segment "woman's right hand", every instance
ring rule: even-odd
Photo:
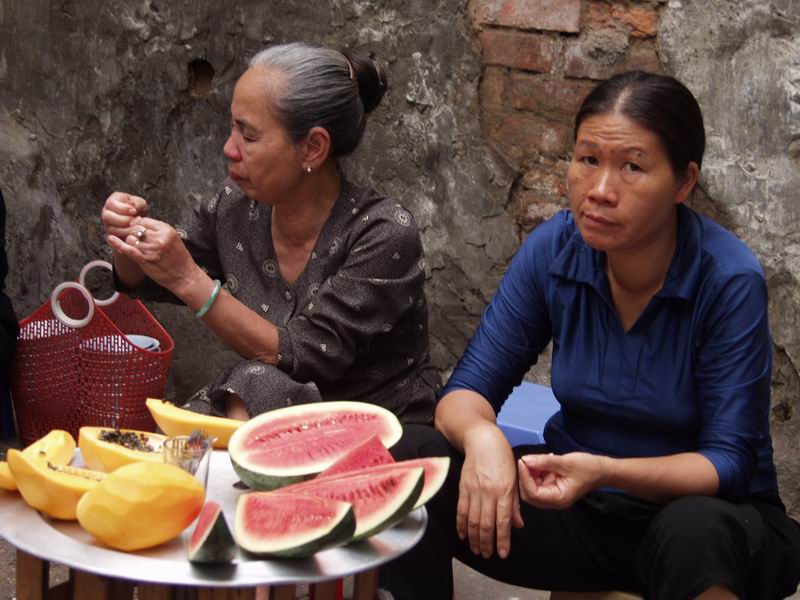
[[[101,211],[101,221],[105,229],[107,242],[113,249],[114,247],[109,240],[114,239],[124,240],[130,236],[135,235],[138,228],[136,224],[142,217],[146,217],[149,212],[148,202],[143,198],[122,192],[114,192],[107,199]],[[115,249],[113,260],[117,276],[124,286],[129,289],[137,287],[144,277],[143,271],[136,262]]]
[[[496,546],[499,557],[505,558],[510,551],[511,526],[522,527],[517,481],[517,471],[513,452],[502,432],[494,423],[483,422],[471,428],[464,436],[465,461],[461,473],[457,511],[457,531],[461,540],[468,538],[470,547],[473,552],[488,559],[493,553]]]
[[[101,221],[107,235],[112,235],[124,240],[128,236],[136,233],[132,222],[138,217],[144,217],[148,215],[149,209],[147,202],[144,198],[121,192],[113,192],[106,200],[101,212]]]

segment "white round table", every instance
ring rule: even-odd
[[[169,586],[200,586],[214,588],[235,588],[265,585],[272,586],[303,583],[313,584],[369,571],[407,551],[417,543],[425,531],[427,517],[424,507],[415,510],[394,527],[366,540],[322,551],[308,558],[262,560],[240,553],[230,565],[195,566],[187,561],[186,542],[194,528],[194,524],[173,541],[148,550],[128,553],[107,548],[96,540],[75,521],[60,521],[51,519],[30,508],[18,493],[0,490],[0,535],[19,550],[39,560],[59,562],[79,572],[149,584]],[[236,502],[242,491],[233,486],[238,481],[226,451],[214,451],[211,458],[207,496],[221,505],[229,526],[233,527]]]

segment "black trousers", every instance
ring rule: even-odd
[[[511,552],[505,560],[495,555],[488,559],[472,554],[467,542],[459,540],[455,528],[458,487],[463,458],[433,427],[406,425],[403,438],[391,451],[396,459],[450,455],[452,463],[447,479],[439,493],[427,505],[429,521],[426,533],[416,548],[381,568],[380,585],[394,594],[396,600],[450,600],[453,592],[452,557],[480,572],[505,583],[536,589],[566,591],[624,590],[638,593],[651,600],[679,600],[693,598],[714,584],[726,584],[742,599],[767,600],[783,598],[794,593],[800,579],[800,525],[788,517],[777,493],[754,497],[737,504],[711,497],[687,497],[662,505],[618,493],[593,492],[567,510],[545,510],[522,504],[523,529],[512,529]],[[531,447],[514,449],[520,455],[530,453]]]

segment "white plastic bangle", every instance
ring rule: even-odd
[[[68,281],[60,284],[54,289],[51,295],[51,308],[55,317],[66,326],[76,329],[86,326],[92,319],[95,311],[94,300],[92,296],[88,290],[77,282]],[[83,295],[87,302],[88,306],[88,311],[86,316],[82,319],[74,319],[66,315],[61,306],[58,297],[65,289],[76,289]]]
[[[79,276],[79,281],[80,285],[86,288],[85,279],[87,274],[92,268],[99,267],[103,267],[111,271],[113,268],[110,262],[102,260],[95,260],[86,264],[82,269]],[[119,297],[119,292],[115,291],[108,299],[100,300],[95,298],[94,301],[98,306],[107,306],[113,303]]]

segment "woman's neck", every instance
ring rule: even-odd
[[[314,244],[341,192],[342,182],[335,161],[328,161],[315,174],[310,174],[299,188],[297,194],[286,202],[272,207],[272,228],[273,236],[278,236],[282,243],[295,247],[300,247]]]
[[[660,236],[647,246],[632,252],[607,252],[607,273],[613,288],[633,296],[642,295],[652,297],[662,288],[677,245],[677,214],[676,219],[664,235]]]

